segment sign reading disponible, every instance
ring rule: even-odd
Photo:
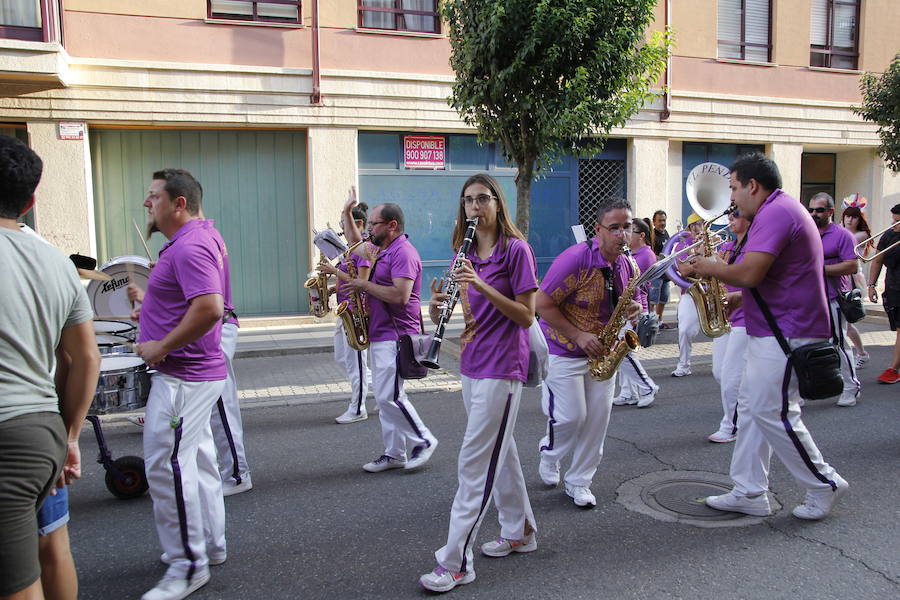
[[[422,136],[410,135],[404,137],[404,166],[408,169],[445,169],[445,136]]]

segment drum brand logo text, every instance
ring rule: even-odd
[[[111,292],[128,285],[129,281],[127,276],[120,279],[113,279],[109,281],[104,283],[101,289],[101,293],[107,293]]]

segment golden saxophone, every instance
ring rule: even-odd
[[[324,317],[329,311],[329,297],[328,274],[327,274],[318,269],[307,279],[304,286],[307,290],[310,309],[314,316],[320,318]],[[320,254],[320,262],[324,260],[322,254]]]
[[[632,302],[640,274],[640,269],[632,257],[627,244],[623,244],[623,253],[631,264],[634,273],[620,296],[607,324],[597,336],[602,345],[610,350],[600,359],[589,358],[588,362],[590,374],[595,380],[602,381],[610,379],[616,372],[620,364],[627,354],[639,347],[639,339],[636,333],[632,329],[625,330],[623,338],[619,339],[619,333],[626,324],[626,311]]]
[[[350,300],[341,302],[336,309],[336,314],[342,321],[349,346],[358,351],[367,349],[369,345],[367,308],[363,296],[354,291],[350,295]],[[362,240],[350,246],[344,255],[347,267],[347,274],[352,278],[356,278],[358,274],[355,262],[351,252],[364,242]]]
[[[697,311],[701,330],[707,337],[716,338],[730,332],[731,326],[727,319],[725,306],[727,289],[719,280],[711,277],[704,277],[691,280],[695,282],[686,290],[694,301]],[[700,248],[703,256],[708,258],[713,256],[716,247],[709,230],[712,223],[720,217],[716,217],[707,221],[703,229]],[[730,205],[722,215],[727,215],[737,209],[734,205]]]

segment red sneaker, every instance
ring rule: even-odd
[[[880,383],[888,384],[892,384],[900,382],[900,374],[896,369],[888,368],[877,378]]]

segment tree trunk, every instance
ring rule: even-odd
[[[531,207],[531,189],[533,178],[533,161],[528,161],[523,165],[519,165],[518,172],[515,180],[516,184],[517,196],[516,226],[520,229],[527,239],[529,235],[529,231]]]

